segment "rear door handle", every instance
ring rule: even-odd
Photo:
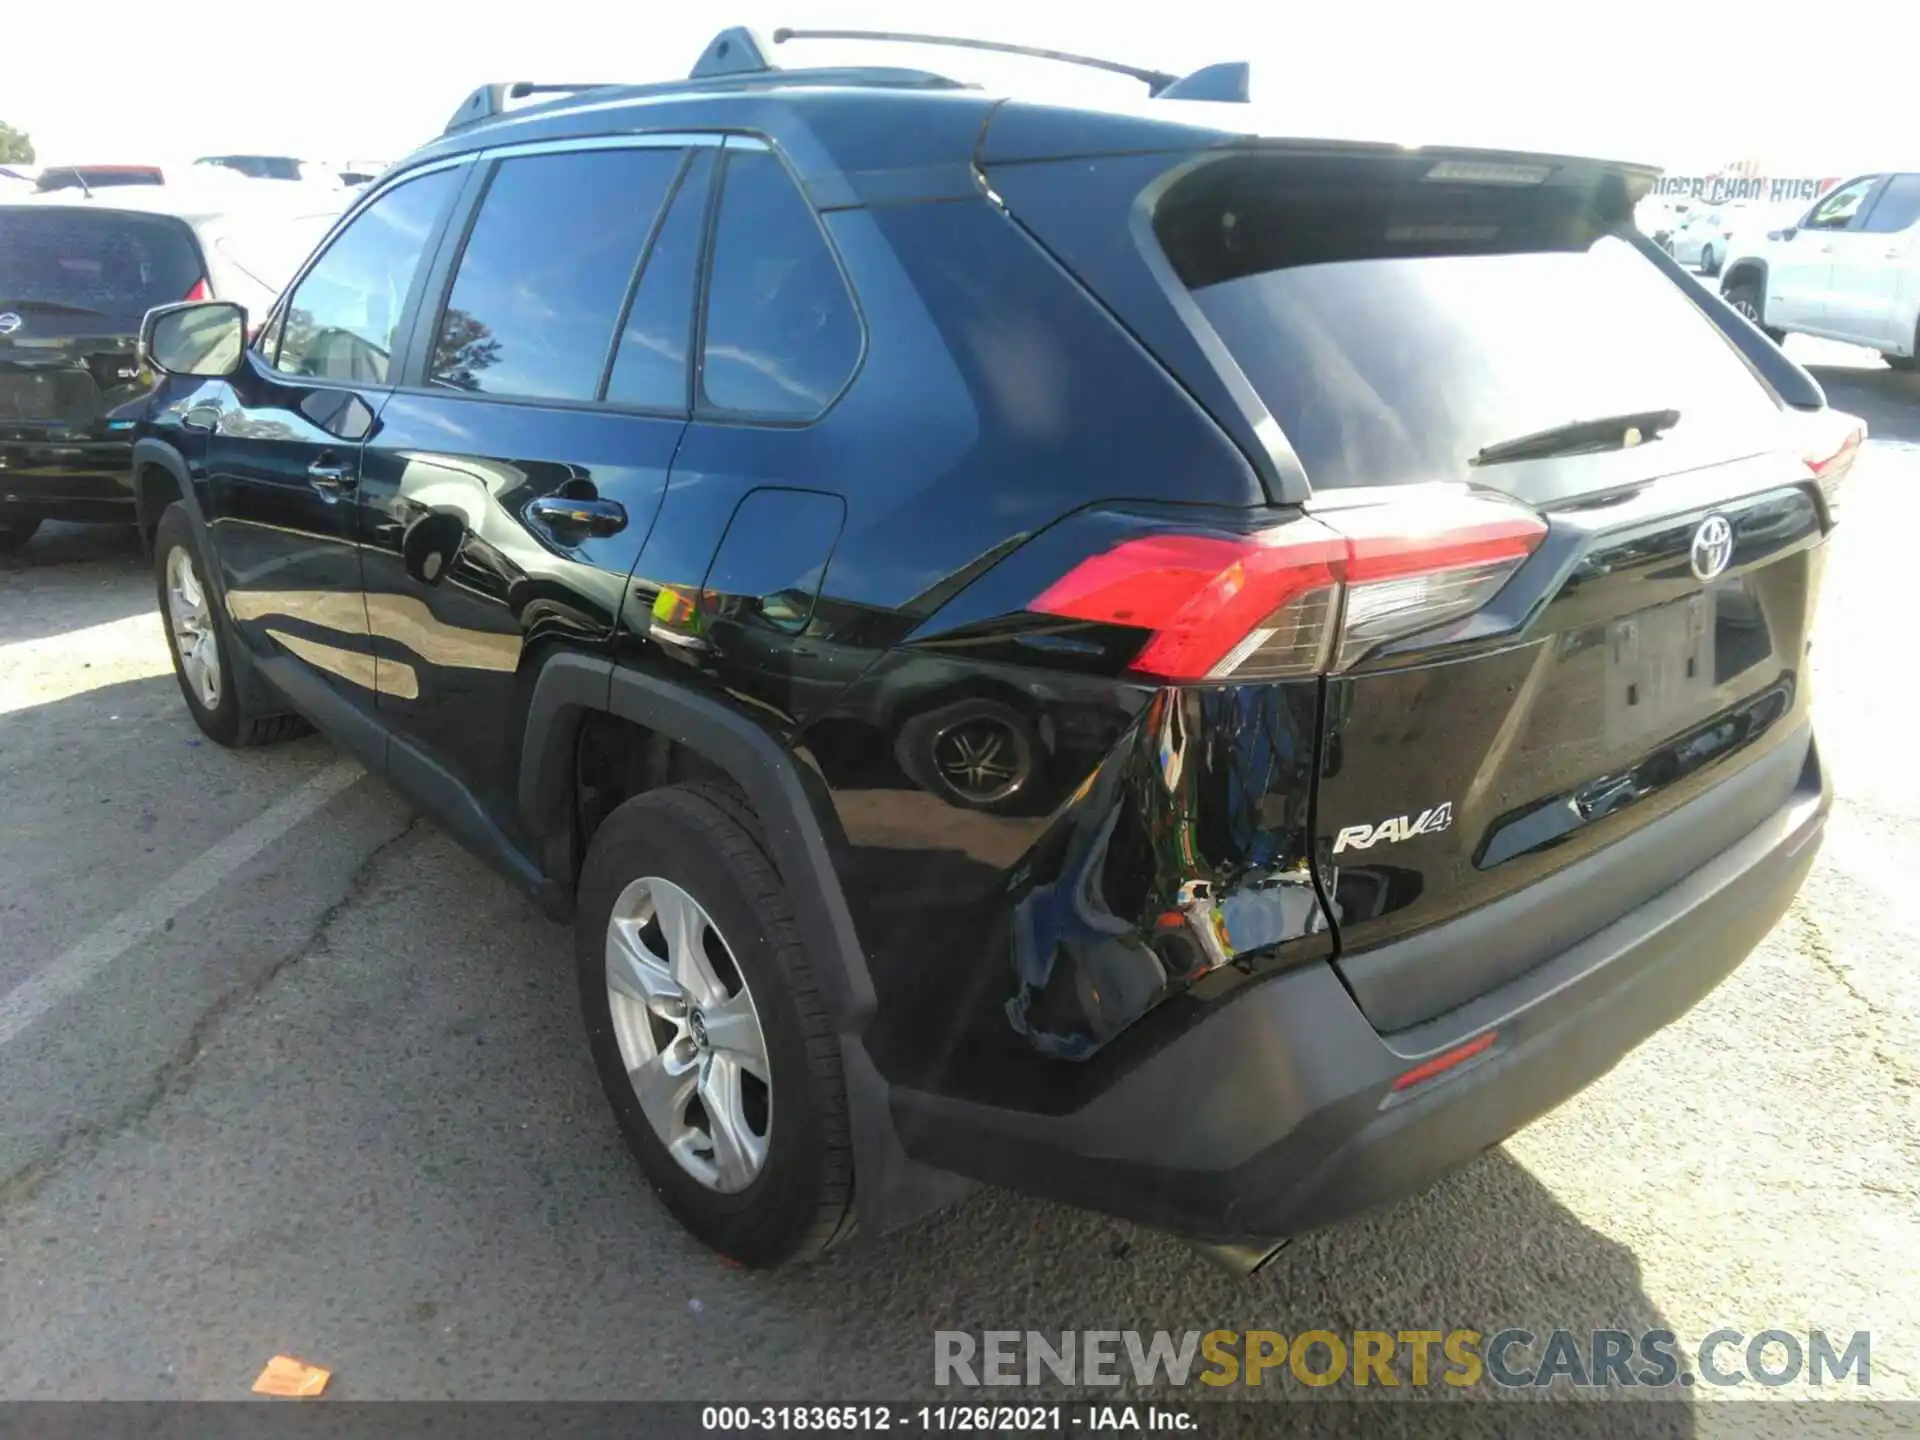
[[[622,505],[613,500],[572,498],[561,496],[544,496],[532,500],[527,507],[528,516],[552,530],[581,531],[593,536],[607,536],[617,533],[627,525],[627,515]]]
[[[323,451],[308,467],[307,474],[310,485],[329,503],[337,502],[341,495],[357,488],[357,478],[350,463],[342,461],[330,451]]]

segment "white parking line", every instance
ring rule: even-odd
[[[343,759],[333,763],[160,884],[132,906],[104,923],[0,999],[0,1046],[6,1045],[64,1000],[79,991],[122,954],[170,918],[209,893],[217,884],[366,773],[357,763]]]

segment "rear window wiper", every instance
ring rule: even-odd
[[[1580,420],[1484,446],[1468,463],[1479,466],[1522,460],[1601,452],[1631,447],[1658,437],[1660,433],[1673,427],[1680,419],[1680,411],[1670,409],[1630,413]]]
[[[9,310],[87,316],[103,316],[105,312],[93,308],[52,301],[22,298],[10,299],[0,298],[0,311]]]

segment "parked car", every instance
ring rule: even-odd
[[[132,411],[148,392],[154,377],[137,363],[136,344],[141,318],[155,304],[225,297],[261,313],[345,205],[347,193],[236,180],[204,188],[186,185],[115,190],[94,197],[67,190],[0,204],[0,551],[25,545],[45,519],[130,523],[134,514],[131,474]]]
[[[1907,171],[1861,176],[1838,186],[1814,204],[1796,224],[1749,236],[1730,254],[1720,286],[1726,301],[1779,341],[1792,332],[1852,343],[1880,351],[1890,367],[1911,371],[1920,355],[1920,172]]]
[[[1682,264],[1691,266],[1709,275],[1715,274],[1726,252],[1727,243],[1745,208],[1736,201],[1717,206],[1699,207],[1691,211],[1671,233],[1670,253]]]
[[[63,164],[43,167],[37,176],[36,187],[39,192],[74,190],[89,192],[93,190],[133,186],[157,186],[165,183],[162,167],[145,164],[105,164],[71,165]]]
[[[1249,1267],[1289,1236],[1427,1183],[1576,1092],[1718,984],[1781,916],[1814,859],[1829,802],[1803,665],[1835,492],[1862,434],[1802,371],[1628,224],[1653,172],[1603,161],[1276,134],[1243,106],[1245,72],[1139,73],[1159,98],[1109,108],[1012,98],[903,69],[776,70],[754,35],[721,35],[685,83],[569,93],[499,117],[509,86],[478,90],[443,136],[381,176],[263,319],[223,303],[157,309],[143,343],[165,380],[135,445],[140,514],[187,712],[208,738],[241,747],[317,725],[572,926],[586,1043],[627,1143],[668,1208],[710,1246],[755,1266],[897,1226],[983,1179],[1166,1228]],[[987,753],[1025,765],[1045,804],[1004,804]]]

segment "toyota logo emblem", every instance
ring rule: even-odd
[[[1702,581],[1711,581],[1720,575],[1727,567],[1732,556],[1734,541],[1731,523],[1722,515],[1712,515],[1702,522],[1693,535],[1690,550],[1690,562],[1693,573]]]
[[[0,313],[0,336],[9,335],[20,329],[24,322],[19,314],[12,312]]]

